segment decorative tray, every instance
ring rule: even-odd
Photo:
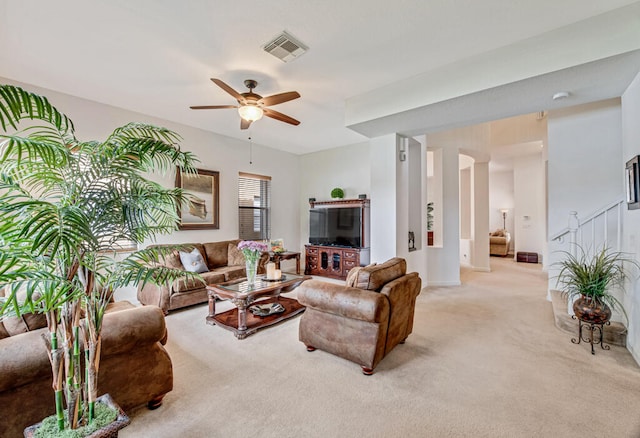
[[[286,280],[286,276],[284,274],[278,279],[268,279],[266,276],[260,277],[261,282],[262,281],[271,282],[275,282],[282,281]]]
[[[253,315],[262,317],[284,312],[285,308],[279,303],[270,303],[268,304],[259,304],[250,306],[249,310]]]

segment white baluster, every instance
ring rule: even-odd
[[[618,203],[616,211],[617,215],[616,244],[617,245],[616,250],[618,251],[622,251],[622,203]]]
[[[570,253],[574,256],[577,256],[577,234],[580,224],[576,211],[571,211],[570,216],[568,221]],[[577,297],[568,297],[568,306],[567,310],[569,315],[572,316],[574,315],[573,304]]]

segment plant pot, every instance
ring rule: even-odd
[[[111,423],[85,437],[86,438],[117,438],[119,430],[130,424],[130,419],[120,407],[113,400],[109,394],[105,394],[99,397],[98,397],[96,401],[118,411],[116,419]],[[24,438],[31,438],[35,436],[36,430],[40,427],[41,423],[40,423],[27,427],[24,431]]]
[[[576,316],[583,322],[595,324],[604,324],[610,320],[612,312],[608,305],[596,301],[588,297],[582,296],[573,304],[573,309]]]

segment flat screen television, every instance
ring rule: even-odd
[[[362,211],[361,207],[333,207],[331,208],[311,208],[310,213],[309,238],[310,244],[360,248],[363,242]]]

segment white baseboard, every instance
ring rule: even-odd
[[[632,356],[639,365],[640,365],[640,355],[636,348],[634,348],[635,346],[629,342],[629,337],[627,337],[627,343],[626,347],[628,351],[629,350]]]
[[[458,281],[428,281],[426,286],[435,286],[439,287],[446,286],[460,286],[462,282]]]

